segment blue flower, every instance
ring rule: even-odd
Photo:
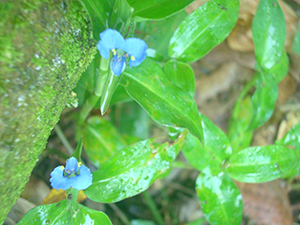
[[[146,57],[146,51],[148,47],[146,43],[142,40],[137,38],[129,38],[125,40],[126,44],[126,51],[130,58],[129,65],[130,67],[134,66],[133,67],[140,65],[143,62]]]
[[[126,66],[125,59],[125,57],[123,56],[119,56],[115,55],[112,60],[111,63],[111,70],[113,71],[114,75],[119,76],[124,70]]]
[[[51,186],[56,189],[61,189],[65,190],[70,188],[71,187],[76,189],[81,190],[88,188],[92,183],[92,175],[90,169],[83,165],[82,166],[80,161],[79,164],[77,160],[75,157],[70,157],[66,162],[66,166],[64,169],[64,166],[59,166],[54,169],[50,174],[51,178],[50,177]]]
[[[101,33],[100,34],[100,40],[97,45],[98,51],[99,49],[100,54],[103,58],[108,59],[110,54],[110,51],[112,51],[115,56],[117,54],[116,49],[119,49],[124,50],[125,48],[125,41],[123,37],[118,31],[111,29],[107,29]]]
[[[129,66],[132,67],[140,65],[146,57],[146,51],[148,47],[146,43],[142,40],[137,38],[129,38],[125,40],[121,34],[117,31],[112,29],[107,29],[100,34],[100,40],[97,46],[101,56],[106,59],[108,59],[111,51],[113,52],[113,57],[111,61],[110,67],[114,74],[118,76],[124,71],[126,64],[126,59],[130,58],[129,59]]]

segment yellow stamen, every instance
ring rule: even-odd
[[[61,166],[60,169],[63,170],[64,170],[64,166]]]
[[[80,167],[82,163],[80,161],[78,164],[78,167]]]
[[[133,56],[131,56],[131,60],[135,61],[135,57]]]
[[[115,49],[112,49],[113,55],[116,55],[117,53]]]

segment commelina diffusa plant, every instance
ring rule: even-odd
[[[242,219],[243,207],[242,195],[232,179],[240,182],[253,183],[265,182],[280,178],[292,177],[300,174],[300,124],[295,125],[284,137],[271,145],[263,146],[251,146],[253,131],[271,118],[278,95],[278,84],[288,72],[288,58],[284,48],[286,33],[286,25],[283,13],[277,0],[260,0],[252,24],[253,41],[255,46],[256,73],[242,91],[235,105],[226,134],[204,115],[200,113],[194,100],[195,84],[194,72],[189,64],[200,59],[225,40],[235,26],[239,13],[239,0],[209,0],[189,15],[182,11],[194,0],[163,0],[158,3],[154,1],[116,0],[106,1],[109,5],[100,1],[81,0],[82,6],[89,15],[94,39],[98,50],[95,58],[81,78],[75,90],[79,100],[80,112],[76,119],[79,134],[83,136],[73,154],[66,162],[66,166],[57,166],[51,174],[50,182],[53,188],[67,190],[68,198],[58,203],[38,206],[27,213],[18,224],[27,224],[33,220],[37,224],[64,224],[66,220],[73,224],[113,224],[105,213],[88,208],[76,202],[79,189],[84,191],[85,195],[93,201],[104,203],[116,202],[138,194],[146,190],[156,179],[163,179],[173,167],[177,155],[181,151],[191,167],[200,172],[195,182],[195,192],[199,199],[205,220],[211,224],[222,225],[239,225]],[[156,123],[168,127],[170,142],[157,144],[154,139],[149,139],[149,125],[152,118]],[[81,163],[81,146],[84,145],[88,161],[97,168],[93,172]],[[138,224],[165,224],[161,214],[153,208],[155,216],[153,221],[139,221]],[[100,109],[102,115],[106,113],[110,116],[110,121],[98,115],[89,116],[93,108]],[[294,51],[299,54],[300,37],[299,30],[295,37]],[[127,101],[125,110],[118,111]]]

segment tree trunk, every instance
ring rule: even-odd
[[[77,0],[14,0],[5,0],[0,5],[0,136],[0,152],[1,156],[0,167],[0,224],[2,224],[10,209],[20,195],[40,155],[46,144],[51,131],[57,122],[71,95],[71,91],[75,86],[81,74],[92,59],[96,51],[88,16]]]

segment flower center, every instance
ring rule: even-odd
[[[76,168],[68,169],[64,168],[63,166],[59,168],[62,169],[63,169],[63,176],[68,178],[73,177],[75,177],[79,175],[80,174],[80,170],[81,162],[80,162],[74,167]]]

